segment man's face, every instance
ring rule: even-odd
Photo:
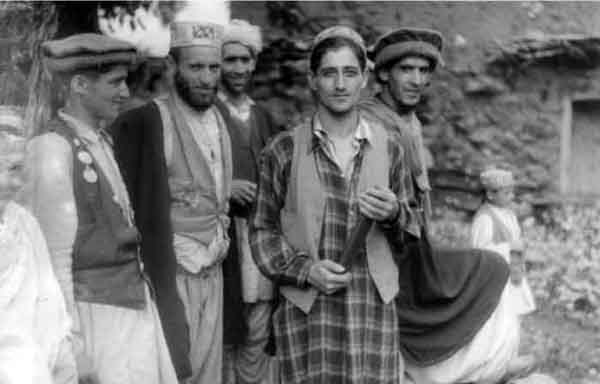
[[[424,91],[428,85],[432,74],[431,63],[425,58],[413,56],[409,56],[403,58],[392,65],[390,68],[381,70],[379,76],[389,91],[390,95],[398,104],[409,107],[417,105],[421,98]]]
[[[221,61],[220,51],[218,48],[206,46],[181,47],[176,65],[175,86],[177,91],[181,98],[191,106],[199,110],[205,110],[212,106],[216,96],[218,80],[220,75]]]
[[[350,111],[357,103],[359,99],[361,90],[366,84],[366,76],[361,70],[359,61],[354,52],[347,46],[327,52],[322,58],[316,73],[311,73],[309,79],[312,89],[316,92],[320,104],[333,114],[344,114]]]
[[[255,60],[249,48],[239,43],[228,43],[223,46],[222,82],[227,91],[235,95],[239,95],[245,93],[255,67]]]
[[[119,114],[124,103],[130,96],[126,82],[128,71],[126,65],[115,65],[110,71],[100,74],[95,78],[83,75],[86,86],[86,90],[82,95],[82,102],[87,109],[91,112],[93,116],[99,120],[103,120],[109,123],[115,119]]]

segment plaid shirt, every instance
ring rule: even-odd
[[[398,384],[402,373],[402,361],[398,331],[398,317],[395,301],[388,304],[383,303],[368,270],[366,257],[361,257],[352,268],[352,278],[349,287],[329,295],[319,294],[310,312],[306,314],[286,299],[282,299],[273,316],[273,324],[282,383],[307,384],[335,383]],[[306,287],[309,269],[314,261],[306,254],[294,251],[281,233],[280,212],[285,202],[294,146],[293,132],[284,132],[275,138],[262,154],[257,205],[251,228],[251,243],[254,257],[263,273],[282,284],[293,284],[300,287]],[[365,149],[370,143],[368,125],[360,126],[354,138],[357,149],[350,166],[351,172],[344,173],[336,160],[334,149],[325,131],[315,130],[316,124],[313,128],[312,150],[315,156],[317,172],[326,196],[325,208],[318,252],[321,259],[339,260],[347,238],[358,217],[357,187]],[[389,187],[397,194],[401,209],[397,219],[380,225],[393,249],[401,246],[403,228],[412,217],[407,202],[412,186],[410,176],[403,165],[404,154],[396,136],[392,135],[387,143],[390,160]]]
[[[292,284],[305,288],[309,269],[313,262],[307,254],[294,251],[282,236],[279,222],[280,212],[284,205],[286,196],[294,145],[293,140],[293,132],[287,131],[278,135],[262,152],[256,210],[251,225],[251,242],[256,261],[263,273],[282,284]],[[354,137],[354,142],[357,150],[353,159],[350,172],[343,172],[336,159],[334,146],[319,123],[313,125],[313,147],[319,176],[327,195],[319,254],[321,259],[339,260],[347,237],[354,225],[358,214],[358,197],[356,192],[364,151],[369,142],[370,130],[362,119]],[[397,195],[400,206],[398,218],[392,222],[379,224],[393,248],[401,248],[402,232],[417,220],[409,208],[409,198],[414,195],[412,179],[404,164],[404,153],[401,146],[399,136],[390,132],[388,143],[388,153],[390,157],[389,188]]]

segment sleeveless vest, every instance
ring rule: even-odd
[[[220,130],[221,160],[223,164],[223,191],[222,196],[217,196],[215,180],[203,153],[196,144],[190,128],[181,114],[172,97],[154,99],[160,111],[165,139],[165,152],[171,197],[171,219],[174,232],[192,234],[195,239],[206,245],[210,243],[216,234],[218,224],[222,225],[226,233],[229,225],[228,210],[232,176],[232,157],[229,137],[223,119],[215,108],[216,115]]]
[[[294,149],[285,203],[280,215],[282,233],[293,248],[299,251],[307,251],[311,258],[319,261],[318,250],[323,218],[326,196],[318,176],[314,154],[310,148],[312,128],[311,123],[298,126],[294,131]],[[399,291],[399,275],[388,241],[376,225],[373,225],[366,239],[366,252],[369,272],[384,303],[390,303]],[[377,124],[369,122],[373,133],[373,142],[366,148],[360,173],[357,193],[361,193],[374,185],[389,186],[389,159],[386,140],[388,136],[384,128]],[[302,289],[290,285],[280,286],[280,293],[305,313],[309,313],[319,292],[313,287]]]
[[[119,205],[113,198],[113,192],[107,177],[96,164],[84,141],[76,136],[75,132],[63,121],[56,119],[50,123],[49,130],[63,136],[71,146],[73,155],[73,187],[78,219],[78,226],[72,254],[72,269],[75,300],[138,309],[145,308],[145,279],[139,249],[141,237],[136,227],[129,224],[123,214]]]

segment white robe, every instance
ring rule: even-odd
[[[494,227],[495,220],[491,215],[484,213],[478,214],[472,225],[471,245],[475,248],[491,250],[500,254],[510,263],[511,242],[515,242],[521,240],[521,230],[516,216],[512,210],[491,205],[487,205],[493,214],[504,227],[503,233],[510,235],[510,241],[496,242],[493,240],[497,237],[495,231],[503,231]],[[515,310],[517,314],[522,315],[533,312],[536,308],[534,298],[525,276],[518,286],[509,281],[507,289],[511,292],[508,294],[511,307]]]
[[[73,356],[68,349],[71,320],[67,312],[65,302],[57,280],[52,268],[46,242],[35,218],[24,208],[14,203],[9,203],[0,222],[0,312],[0,382],[4,384],[38,384],[63,383],[76,384],[77,376]]]

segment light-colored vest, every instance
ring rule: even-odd
[[[318,176],[314,153],[310,148],[312,124],[304,124],[294,129],[294,149],[285,204],[281,212],[281,226],[283,234],[291,246],[297,251],[307,252],[313,260],[319,260],[318,250],[326,199],[326,195]],[[368,235],[366,241],[366,249],[369,272],[384,303],[390,303],[399,291],[398,270],[392,256],[392,252],[388,242],[383,234],[375,224]],[[390,165],[387,147],[387,133],[383,127],[378,124],[369,122],[373,135],[372,145],[366,147],[359,178],[358,194],[375,185],[388,186]],[[290,285],[280,286],[281,293],[305,313],[309,313],[319,292],[313,287],[302,289]]]
[[[232,176],[232,157],[229,136],[223,119],[219,112],[215,109],[221,135],[221,151],[223,166],[223,192],[221,196],[217,196],[215,180],[202,151],[195,143],[191,130],[171,97],[169,98],[158,98],[154,100],[160,111],[165,139],[165,156],[168,170],[171,199],[171,219],[174,232],[190,234],[199,241],[205,245],[209,244],[216,234],[218,224],[223,226],[225,232],[229,225],[228,210]]]

